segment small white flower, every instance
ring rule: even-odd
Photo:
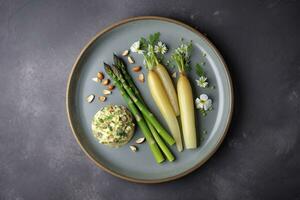
[[[156,44],[158,45],[155,45],[154,49],[155,53],[165,54],[168,50],[166,44],[165,44],[160,41]]]
[[[176,49],[175,50],[176,55],[177,54],[181,54],[181,50],[182,49],[178,48]]]
[[[179,48],[177,48],[178,52],[181,54],[186,54],[188,47],[186,44],[181,44]]]
[[[206,88],[208,86],[207,77],[203,76],[199,76],[201,77],[197,80],[196,81],[197,85],[202,88]]]
[[[130,48],[131,52],[138,52],[140,49],[140,41],[135,41],[137,42],[134,42]]]
[[[208,98],[209,97],[205,94],[201,94],[199,98],[196,98],[195,102],[196,106],[197,109],[201,109],[205,111],[209,110],[208,109],[212,107],[212,100]]]

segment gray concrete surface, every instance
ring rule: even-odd
[[[1,0],[0,5],[0,195],[0,200],[70,199],[87,200],[100,199],[203,199],[231,200],[300,199],[300,147],[299,142],[300,116],[300,2],[295,0],[285,1],[281,0],[249,1],[230,0],[226,1],[198,1],[194,0],[180,1],[112,0],[108,1],[34,0]],[[157,15],[174,18],[187,23],[206,33],[224,56],[232,74],[235,90],[235,111],[229,134],[219,150],[204,166],[186,177],[173,182],[156,185],[133,184],[114,177],[97,168],[83,153],[73,137],[66,118],[65,107],[65,94],[67,78],[74,60],[85,43],[97,32],[106,26],[121,19],[141,15]]]

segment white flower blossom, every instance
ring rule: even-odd
[[[209,97],[205,94],[201,94],[199,98],[196,98],[195,102],[196,106],[197,109],[201,109],[205,111],[209,110],[212,106],[212,100],[208,98]]]
[[[136,52],[137,53],[140,49],[140,41],[135,41],[137,42],[134,42],[130,48],[131,52]]]
[[[134,52],[140,54],[144,54],[145,52],[145,51],[140,49],[140,45],[141,47],[140,42],[141,41],[138,41],[134,42],[130,48],[131,52]]]
[[[155,45],[154,49],[155,53],[165,54],[168,50],[166,44],[165,44],[160,41],[156,44],[158,45]]]
[[[203,76],[200,76],[198,80],[196,80],[197,85],[202,88],[206,88],[208,86],[207,77]]]
[[[186,53],[188,50],[188,45],[185,44],[181,44],[179,48],[178,47],[178,52],[180,52],[182,54],[186,54]]]

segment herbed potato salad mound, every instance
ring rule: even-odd
[[[129,142],[133,135],[135,127],[132,116],[128,109],[124,106],[120,105],[109,105],[100,109],[95,115],[92,121],[92,131],[94,136],[99,142],[99,143],[107,145],[111,147],[119,147]]]

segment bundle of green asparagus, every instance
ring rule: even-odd
[[[115,55],[114,56],[114,65],[110,66],[104,62],[105,70],[112,79],[126,102],[130,110],[133,114],[147,141],[151,151],[152,152],[157,163],[160,163],[164,161],[164,157],[162,151],[168,161],[173,161],[175,158],[164,142],[164,141],[170,145],[174,145],[175,141],[167,132],[154,116],[149,109],[145,103],[141,95],[132,78],[128,72],[125,64],[122,59]]]

